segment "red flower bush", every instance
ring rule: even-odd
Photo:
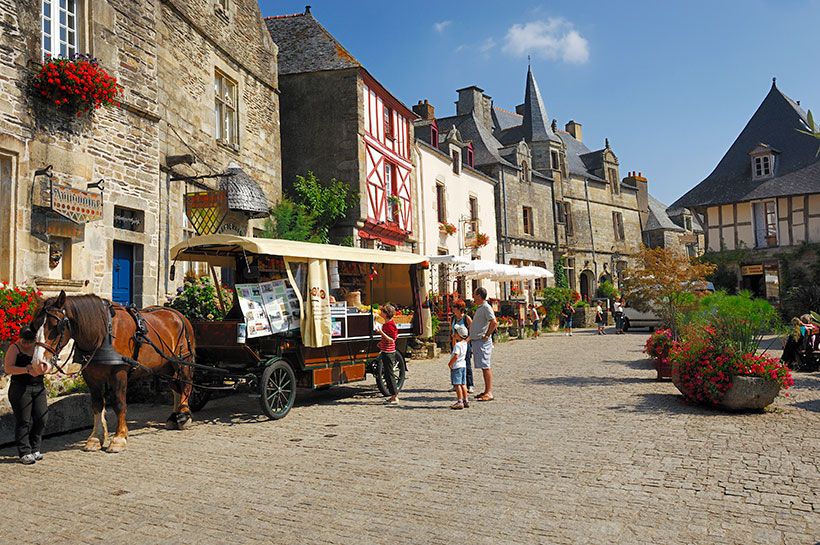
[[[674,343],[671,329],[658,329],[650,335],[645,344],[644,351],[647,355],[661,363],[668,363],[670,350],[672,349]]]
[[[455,225],[447,222],[440,222],[439,226],[440,230],[447,234],[448,235],[452,235],[456,233],[457,229]]]
[[[118,84],[117,79],[100,67],[96,59],[88,55],[75,55],[70,58],[47,58],[40,70],[35,76],[33,86],[38,97],[56,107],[79,116],[88,111],[105,106],[120,106],[119,100],[122,94],[122,86]]]
[[[489,243],[489,237],[486,233],[477,232],[475,237],[474,246],[477,248],[485,246]]]
[[[31,288],[10,287],[4,281],[0,286],[0,347],[17,340],[19,336],[21,328],[26,326],[34,316],[41,293]]]
[[[680,342],[674,342],[668,356],[672,366],[672,381],[688,401],[714,405],[720,403],[725,393],[732,385],[733,376],[746,376],[759,377],[777,382],[782,389],[787,389],[794,384],[790,370],[776,358],[770,358],[753,354],[738,353],[728,348],[720,348],[720,334],[713,326],[706,326],[699,330],[688,331]]]

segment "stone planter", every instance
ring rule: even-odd
[[[780,386],[777,382],[767,379],[759,377],[739,376],[733,376],[732,385],[725,393],[720,403],[720,407],[730,410],[760,410],[771,404],[778,395],[780,390]]]
[[[653,360],[654,364],[657,374],[656,380],[660,381],[663,380],[672,380],[672,365],[668,362],[662,362],[657,359]]]
[[[44,435],[53,435],[90,427],[94,424],[89,393],[77,393],[48,400],[48,419]],[[10,407],[6,408],[0,407],[0,446],[6,446],[14,443],[14,417]]]

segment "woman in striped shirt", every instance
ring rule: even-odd
[[[394,370],[396,366],[396,341],[398,334],[398,330],[397,326],[393,320],[396,310],[393,305],[387,304],[380,308],[380,313],[385,322],[378,330],[381,336],[378,346],[382,360],[382,371],[385,384],[391,396],[388,398],[387,403],[398,403],[398,392],[395,380]]]

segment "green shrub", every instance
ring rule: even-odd
[[[607,280],[600,283],[597,289],[597,297],[610,299],[610,301],[615,300],[620,298],[620,293],[612,281]]]
[[[201,277],[194,279],[186,279],[184,287],[178,288],[178,294],[171,302],[169,306],[179,311],[190,320],[199,320],[218,321],[224,319],[233,302],[233,291],[223,286],[223,298],[228,308],[221,307],[216,288],[209,277]]]
[[[542,291],[543,305],[546,311],[547,324],[557,324],[561,309],[568,302],[573,303],[573,289],[562,287],[547,287]],[[577,303],[572,306],[579,307]]]
[[[723,292],[718,292],[701,298],[697,310],[686,319],[694,325],[711,325],[721,334],[714,339],[721,345],[716,348],[742,354],[755,354],[764,335],[783,332],[783,325],[777,310],[766,300],[752,297],[748,290],[735,295],[729,295]]]

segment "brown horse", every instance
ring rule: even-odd
[[[62,291],[59,296],[48,299],[40,306],[30,326],[37,334],[34,363],[59,363],[59,354],[70,339],[74,340],[75,361],[84,364],[82,374],[89,388],[94,418],[94,427],[84,447],[85,451],[96,451],[105,446],[108,436],[105,414],[105,392],[107,388],[112,392],[118,421],[116,433],[111,439],[107,452],[119,452],[125,449],[128,431],[126,420],[126,392],[128,382],[153,374],[168,377],[174,394],[174,411],[166,422],[170,429],[183,429],[191,420],[189,402],[193,372],[192,366],[174,362],[167,358],[193,363],[195,351],[193,330],[189,321],[176,310],[162,307],[148,307],[140,312],[145,323],[143,343],[136,354],[138,323],[129,310],[93,295],[66,296]]]

